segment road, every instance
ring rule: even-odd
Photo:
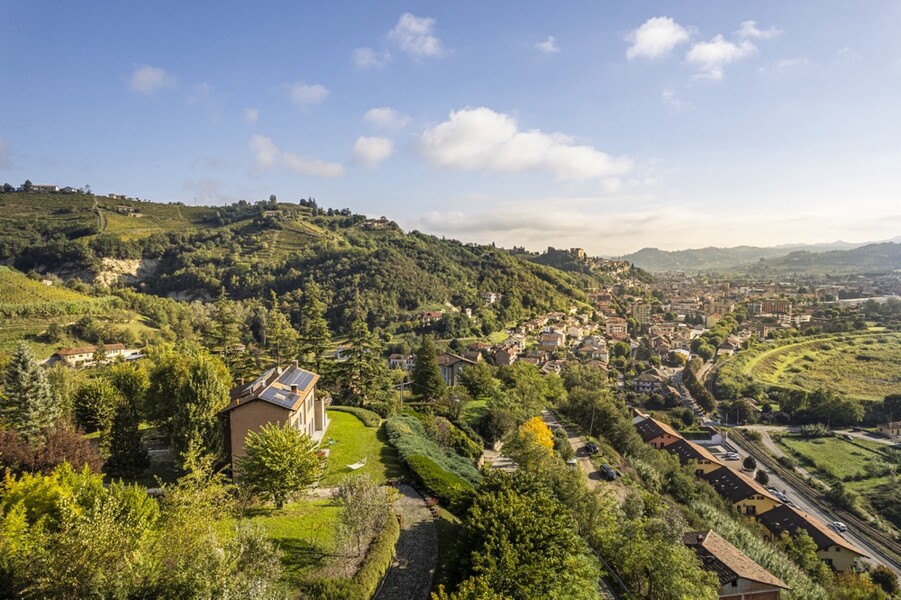
[[[839,519],[831,513],[821,509],[810,500],[771,470],[765,469],[770,478],[769,482],[766,487],[775,488],[782,492],[796,505],[799,510],[812,514],[828,524]],[[847,532],[839,534],[847,540],[856,545],[869,556],[867,557],[871,563],[876,564],[884,563],[901,576],[901,570],[897,564],[892,564],[882,557],[881,553],[866,539],[849,529]],[[735,441],[734,437],[730,437],[729,443],[739,455],[742,460],[726,463],[735,468],[740,469],[742,463],[749,453],[746,448]]]

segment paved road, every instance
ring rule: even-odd
[[[822,510],[772,471],[767,470],[770,480],[766,487],[776,488],[787,495],[789,499],[795,503],[799,509],[815,516],[828,524],[838,519],[833,515]],[[879,558],[879,554],[863,539],[854,532],[850,530],[840,535],[856,545],[867,554],[867,558],[874,564],[886,563]],[[742,463],[748,452],[730,437],[729,443],[741,457],[741,461],[731,461],[727,463],[734,468],[741,469]],[[892,565],[887,565],[892,569]]]
[[[395,502],[394,509],[401,519],[401,532],[396,548],[396,554],[381,586],[373,600],[427,600],[430,596],[433,577],[438,563],[438,540],[434,520],[423,499],[415,489],[408,485],[399,485],[400,498]]]

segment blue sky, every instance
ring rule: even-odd
[[[0,2],[0,181],[91,185],[96,193],[122,193],[159,201],[212,204],[277,197],[287,202],[311,196],[323,205],[394,219],[405,227],[460,239],[534,248],[581,246],[596,254],[619,254],[650,246],[665,248],[887,239],[901,232],[901,2],[566,2],[345,2],[245,3],[229,2]]]

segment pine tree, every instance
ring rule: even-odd
[[[320,371],[322,355],[331,343],[331,337],[327,321],[325,317],[326,305],[322,298],[322,290],[315,280],[310,278],[304,289],[301,310],[300,343],[300,354],[305,363],[314,367],[316,371]]]
[[[269,355],[275,359],[277,365],[281,365],[283,360],[293,358],[297,350],[298,334],[278,305],[277,297],[273,291],[272,296],[272,307],[267,315],[265,333],[266,345]]]
[[[381,356],[383,348],[377,337],[372,334],[358,311],[352,324],[348,341],[350,348],[347,359],[338,365],[339,381],[343,389],[342,394],[344,400],[353,404],[363,404],[376,401],[387,401],[391,391],[391,380],[386,361]]]
[[[238,321],[233,306],[229,304],[224,287],[222,288],[219,296],[213,307],[212,322],[212,329],[210,333],[214,348],[222,352],[223,356],[227,357],[232,352],[233,348],[240,340]]]
[[[150,464],[148,452],[144,445],[139,432],[139,416],[127,402],[118,407],[113,422],[109,438],[109,457],[105,464],[104,469],[106,473],[113,477],[136,478],[148,468]]]
[[[52,392],[43,368],[38,365],[29,346],[25,342],[20,343],[6,369],[3,395],[1,399],[0,412],[7,423],[26,437],[32,437],[38,434],[41,429],[52,426],[60,416],[60,406],[54,401]]]
[[[436,399],[443,396],[445,385],[444,380],[437,362],[436,350],[431,336],[423,336],[419,347],[416,352],[415,362],[412,374],[414,392],[418,397],[426,399]]]

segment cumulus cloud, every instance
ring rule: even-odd
[[[250,107],[244,109],[244,119],[246,123],[251,124],[256,123],[259,119],[260,113],[257,108]]]
[[[392,58],[391,54],[388,50],[378,51],[368,47],[358,48],[354,51],[353,61],[356,67],[362,69],[378,69],[383,68],[388,65]]]
[[[129,85],[132,90],[139,93],[150,94],[160,89],[174,85],[174,79],[162,68],[145,65],[136,68],[133,72],[130,78]]]
[[[0,169],[7,168],[10,166],[12,153],[8,146],[4,140],[0,139]]]
[[[388,34],[389,39],[396,43],[404,52],[417,59],[443,56],[445,52],[442,42],[434,33],[436,19],[427,17],[418,17],[410,13],[404,13],[395,26]]]
[[[323,178],[335,178],[344,174],[344,167],[339,163],[334,163],[305,157],[292,153],[282,152],[270,138],[260,135],[252,135],[249,146],[255,157],[255,167],[260,170],[267,170],[279,167],[284,167],[301,174]]]
[[[368,110],[364,115],[363,120],[368,124],[376,128],[386,130],[398,130],[403,128],[410,122],[410,117],[399,112],[389,107],[376,107]]]
[[[370,137],[362,136],[358,138],[353,147],[354,156],[357,161],[369,167],[375,167],[392,155],[394,151],[394,143],[389,139],[381,137]]]
[[[536,49],[543,53],[548,54],[552,54],[561,51],[557,43],[555,36],[549,36],[546,40],[540,42],[535,45]]]
[[[638,28],[628,34],[626,39],[632,43],[625,53],[628,59],[642,58],[655,59],[668,55],[676,46],[688,42],[690,37],[689,31],[677,23],[670,17],[655,17],[648,20]]]
[[[757,49],[749,40],[743,40],[737,44],[725,39],[720,33],[709,41],[701,42],[694,44],[686,55],[686,61],[696,67],[699,71],[697,78],[718,80],[723,78],[725,66],[753,54]]]
[[[483,107],[452,111],[447,120],[425,131],[419,141],[419,151],[432,166],[470,171],[481,170],[505,173],[540,171],[552,173],[559,180],[581,181],[606,178],[627,172],[633,165],[627,158],[614,158],[590,146],[575,144],[571,138],[559,133],[545,133],[539,130],[520,130],[514,117]]]
[[[319,104],[329,96],[330,92],[327,88],[320,84],[307,84],[302,82],[298,82],[290,85],[290,96],[293,103],[300,108],[307,108],[311,106]]]
[[[780,34],[782,31],[774,27],[771,27],[765,30],[758,29],[756,22],[752,20],[748,20],[741,23],[739,30],[735,32],[738,37],[745,39],[770,39]]]

